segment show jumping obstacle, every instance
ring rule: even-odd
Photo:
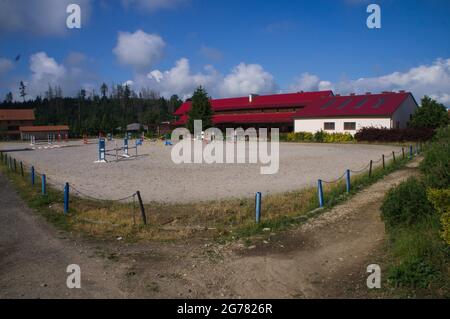
[[[98,159],[95,163],[104,163],[109,162],[112,160],[107,160],[107,156],[112,157],[114,160],[111,161],[120,161],[121,159],[132,158],[138,158],[138,147],[141,143],[136,142],[135,146],[129,146],[128,141],[128,137],[124,138],[124,143],[122,147],[117,147],[117,145],[112,149],[106,149],[106,142],[104,138],[99,138],[99,152]],[[135,149],[135,154],[130,156],[129,150],[131,149]]]

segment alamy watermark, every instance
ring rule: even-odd
[[[80,29],[81,27],[81,7],[77,4],[69,4],[66,8],[66,13],[68,13],[69,14],[66,20],[66,24],[67,28],[72,29]]]
[[[171,153],[172,160],[175,164],[188,163],[192,163],[199,164],[203,163],[210,164],[216,163],[221,164],[243,164],[241,163],[261,164],[260,171],[261,174],[276,174],[279,169],[279,132],[278,128],[272,128],[270,132],[270,139],[267,133],[267,128],[261,128],[257,130],[253,128],[244,129],[240,128],[235,129],[231,128],[226,129],[225,137],[219,128],[209,128],[202,132],[202,120],[194,120],[194,132],[193,137],[187,128],[178,128],[173,131],[171,137],[171,141],[177,141],[173,146]],[[206,145],[204,141],[210,141]]]
[[[381,27],[381,7],[377,4],[371,4],[367,6],[367,13],[370,13],[366,21],[366,24],[369,29],[380,29]]]
[[[71,264],[67,266],[66,271],[66,272],[71,274],[67,277],[66,284],[69,289],[77,288],[81,288],[81,269],[79,265],[75,264]]]
[[[381,287],[381,267],[377,264],[371,264],[367,266],[367,273],[370,273],[366,281],[367,286],[370,290],[375,288],[380,289]]]

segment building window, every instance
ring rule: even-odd
[[[344,130],[356,130],[356,122],[344,122]]]
[[[324,130],[335,130],[335,123],[333,122],[324,122]]]

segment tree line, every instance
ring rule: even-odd
[[[125,130],[127,124],[136,123],[149,126],[150,133],[155,133],[158,125],[163,122],[173,120],[173,112],[182,104],[182,100],[176,95],[172,95],[168,100],[154,91],[146,89],[136,92],[127,85],[113,85],[109,87],[104,82],[99,89],[99,95],[94,89],[91,93],[81,88],[75,97],[65,97],[60,86],[49,86],[43,95],[27,100],[26,85],[21,81],[19,90],[22,101],[13,101],[13,96],[11,92],[7,93],[0,107],[6,109],[10,108],[19,109],[34,109],[36,120],[35,125],[70,125],[70,136],[79,137],[84,134],[96,135],[100,132],[109,133],[118,133]]]

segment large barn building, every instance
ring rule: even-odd
[[[20,135],[20,126],[33,125],[35,118],[34,111],[31,109],[0,109],[0,134],[4,134],[8,138],[18,138]]]
[[[213,99],[210,101],[214,114],[212,119],[214,126],[221,129],[241,127],[245,129],[251,127],[260,128],[270,128],[275,127],[280,129],[280,132],[291,132],[294,128],[293,116],[300,110],[306,107],[315,100],[333,96],[333,91],[320,91],[318,92],[302,92],[286,94],[278,94],[261,96],[252,94],[247,97],[243,97],[219,99]],[[178,118],[174,125],[177,126],[184,126],[188,119],[188,113],[191,108],[191,101],[188,100],[179,107],[174,114]]]
[[[214,114],[212,120],[214,126],[221,129],[241,127],[245,129],[250,127],[279,128],[281,132],[316,132],[322,130],[330,133],[335,132],[355,134],[360,129],[364,127],[405,128],[418,105],[411,93],[402,91],[398,92],[385,92],[378,94],[367,93],[362,95],[353,94],[346,96],[334,95],[332,91],[319,91],[317,92],[304,92],[258,96],[259,95],[250,95],[246,97],[219,99],[214,99],[210,101]],[[177,119],[173,126],[184,126],[188,119],[188,113],[191,108],[191,101],[188,100],[174,113]]]
[[[367,93],[363,95],[334,96],[323,99],[319,99],[310,104],[308,107],[300,110],[294,115],[294,126],[295,132],[316,132],[322,130],[328,132],[349,133],[353,135],[359,130],[364,127],[393,128],[406,128],[415,110],[418,106],[414,98],[411,93],[402,92],[398,93],[390,92],[383,92],[385,93],[375,94]]]

